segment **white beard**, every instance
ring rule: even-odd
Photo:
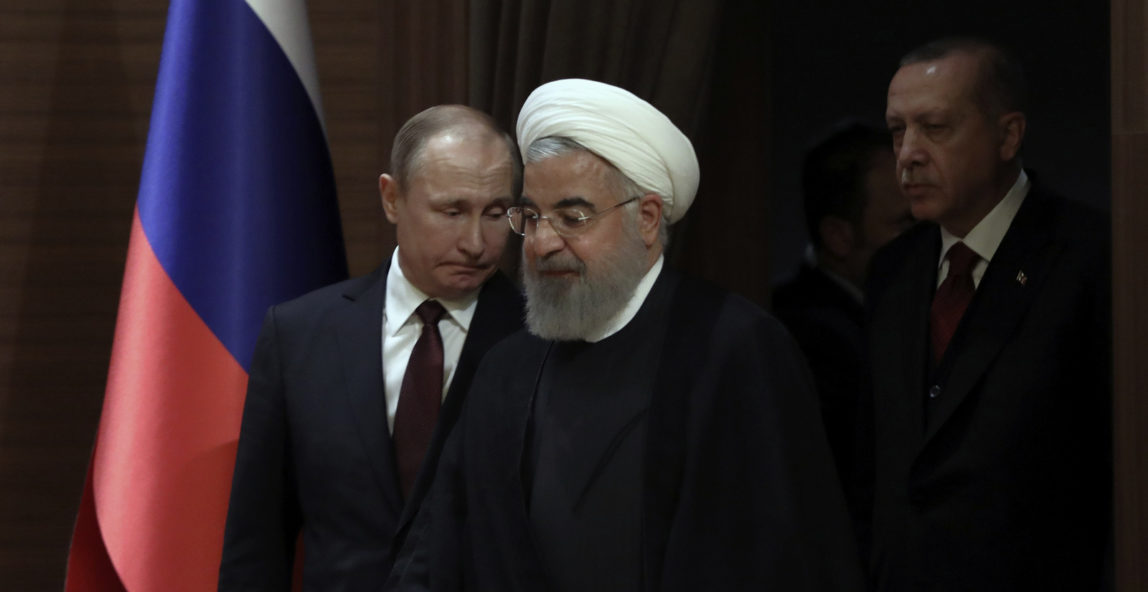
[[[589,266],[570,252],[559,252],[533,262],[525,261],[523,276],[526,294],[526,324],[529,332],[544,339],[565,341],[586,340],[603,332],[606,326],[626,305],[648,269],[646,245],[637,231],[636,220],[630,219],[623,226],[623,237],[617,248]],[[539,271],[578,271],[577,278],[542,276]]]

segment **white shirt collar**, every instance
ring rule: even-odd
[[[587,341],[592,343],[600,341],[616,333],[625,327],[637,314],[653,286],[663,266],[664,255],[659,255],[659,257],[639,282],[633,294],[627,303],[614,317],[599,334],[590,336]]]
[[[938,263],[939,269],[945,261],[945,256],[952,245],[959,241],[963,242],[987,264],[991,260],[1004,237],[1031,187],[1028,177],[1022,169],[1013,185],[997,205],[962,239],[950,233],[941,226],[942,246]]]
[[[430,297],[410,282],[402,272],[397,247],[393,253],[387,277],[387,287],[384,308],[384,337],[393,335],[412,318],[417,307]],[[475,311],[479,289],[462,300],[448,300],[441,298],[435,298],[446,310],[447,314],[444,318],[448,318],[464,332],[467,332]]]

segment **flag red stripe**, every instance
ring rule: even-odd
[[[73,535],[65,584],[65,592],[86,592],[97,590],[104,592],[120,592],[125,590],[112,565],[103,542],[96,517],[92,493],[92,470],[89,466]]]
[[[136,214],[133,224],[104,406],[92,466],[92,492],[99,534],[113,564],[127,590],[213,590],[216,585],[229,492],[247,377],[243,369],[190,306],[158,262]]]

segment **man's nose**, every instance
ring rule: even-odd
[[[565,247],[565,240],[556,232],[551,224],[549,219],[545,218],[540,218],[537,223],[527,237],[530,242],[536,256],[545,256],[561,250]]]
[[[468,220],[459,238],[458,248],[469,256],[475,258],[481,257],[485,249],[485,238],[483,232],[481,216],[477,216]]]
[[[928,155],[923,146],[919,132],[915,128],[910,128],[905,130],[901,139],[897,157],[899,168],[908,168],[914,165],[920,165],[925,163],[928,159]]]

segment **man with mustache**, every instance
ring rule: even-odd
[[[1110,576],[1105,557],[1111,543],[1110,288],[1108,221],[1098,213],[1054,195],[1021,166],[1020,153],[1026,129],[1024,79],[1017,60],[996,45],[973,39],[945,39],[907,53],[889,86],[886,117],[897,159],[897,174],[918,224],[875,256],[866,300],[870,310],[869,341],[874,379],[875,463],[872,575],[876,590],[1097,590]]]
[[[694,198],[700,174],[691,142],[660,112],[625,89],[576,78],[548,83],[535,90],[523,106],[516,126],[525,161],[523,201],[508,211],[512,228],[522,236],[528,332],[520,332],[491,351],[477,374],[465,414],[445,451],[432,495],[394,572],[399,590],[599,591],[680,590],[852,590],[859,585],[859,563],[805,363],[780,324],[746,300],[676,274],[663,260],[669,225],[682,219]]]
[[[385,216],[395,225],[398,246],[387,262],[370,275],[336,284],[272,308],[266,316],[252,365],[227,520],[219,590],[289,590],[296,538],[302,533],[304,590],[375,590],[390,570],[393,555],[425,495],[442,446],[455,421],[481,356],[498,340],[522,327],[522,298],[513,285],[496,270],[509,234],[504,215],[520,188],[521,168],[511,138],[487,115],[462,105],[432,107],[412,117],[395,135],[390,174],[381,175],[379,185]]]

